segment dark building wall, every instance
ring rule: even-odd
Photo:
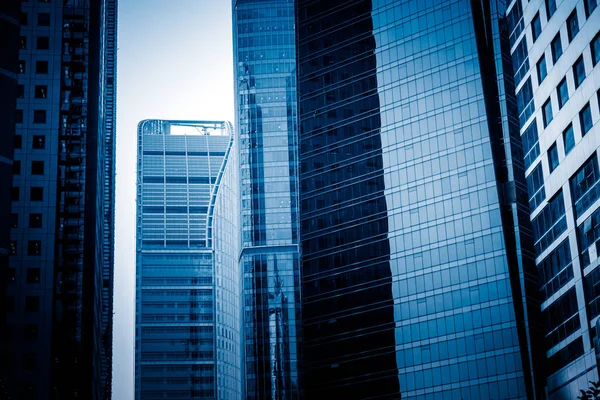
[[[510,144],[516,131],[508,120],[505,75],[513,72],[501,64],[507,55],[498,32],[504,11],[465,0],[388,2],[376,1],[298,1],[296,10],[297,20],[303,315],[305,393],[307,397],[386,398],[468,398],[531,398],[535,389],[532,381],[528,297],[535,282],[530,253],[527,225],[522,166],[512,165],[520,150]]]

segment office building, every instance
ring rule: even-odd
[[[538,377],[541,327],[526,185],[520,147],[518,119],[514,118],[515,98],[505,22],[506,6],[502,1],[472,2],[466,0],[410,1],[368,0],[325,1],[303,0],[296,1],[299,142],[300,232],[302,254],[303,386],[305,398],[390,399],[543,399],[543,378]]]
[[[593,344],[597,339],[596,323],[600,312],[600,274],[597,242],[600,235],[600,192],[598,162],[600,101],[600,11],[596,0],[530,1],[515,0],[510,2],[507,20],[514,71],[519,118],[527,180],[536,259],[540,280],[542,318],[546,326],[544,346],[547,379],[546,388],[549,399],[569,399],[578,397],[580,389],[588,389],[590,381],[599,380]]]
[[[298,226],[296,88],[296,58],[294,24],[294,2],[290,0],[238,0],[233,2],[234,84],[235,92],[235,127],[239,145],[241,206],[241,251],[240,260],[243,277],[244,317],[245,387],[247,399],[295,399],[300,397],[299,355],[300,333],[300,302]]]
[[[242,399],[241,371],[240,296],[238,213],[237,151],[230,123],[214,121],[188,121],[144,120],[138,124],[138,158],[136,258],[136,304],[135,391],[137,400],[165,399]]]
[[[5,399],[109,399],[111,385],[113,232],[114,200],[114,147],[116,32],[116,0],[66,0],[61,2],[41,1],[3,2],[21,4],[18,19],[20,34],[15,43],[3,35],[3,49],[18,48],[16,107],[12,109],[15,125],[12,188],[2,187],[0,191],[11,195],[9,261],[5,298],[6,324],[0,344],[2,355],[0,378],[5,386]],[[2,18],[2,24],[14,24],[14,17]],[[9,63],[0,75],[11,71]],[[2,118],[2,123],[11,123],[12,118]],[[1,151],[7,151],[12,145],[3,146]],[[2,182],[7,183],[6,175],[2,174]]]

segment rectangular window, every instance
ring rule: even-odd
[[[21,149],[22,147],[22,135],[15,135],[14,138],[14,148],[17,149]]]
[[[538,163],[531,173],[526,179],[528,188],[530,210],[533,211],[542,203],[545,198],[544,180],[542,167],[542,163]]]
[[[597,6],[597,0],[584,0],[584,5],[586,16],[587,19],[595,9]]]
[[[44,149],[45,147],[45,136],[43,135],[35,135],[33,136],[32,147],[34,149]]]
[[[507,21],[509,36],[510,46],[512,47],[517,39],[521,33],[523,29],[523,25],[522,8],[521,4],[518,0],[514,5],[509,12],[507,16]]]
[[[575,89],[577,89],[581,84],[584,80],[586,76],[586,73],[584,63],[583,56],[580,56],[573,66],[573,73],[575,85]]]
[[[534,160],[538,157],[540,153],[539,146],[539,142],[537,126],[535,118],[532,123],[526,128],[521,137],[523,151],[524,155],[524,159],[525,169],[528,169],[532,165]]]
[[[567,29],[569,41],[570,42],[572,41],[579,31],[579,28],[577,14],[576,8],[570,15],[567,19]]]
[[[531,22],[531,27],[533,42],[535,42],[541,33],[541,23],[539,13],[538,11],[535,16]]]
[[[593,125],[590,106],[588,102],[580,112],[579,116],[581,127],[582,133],[582,137],[591,129]]]
[[[519,113],[520,126],[522,127],[531,116],[535,110],[535,103],[533,100],[533,92],[531,80],[531,77],[528,77],[525,82],[519,91],[516,95],[517,99],[517,105]]]
[[[40,268],[28,268],[27,271],[26,275],[26,279],[27,283],[39,283],[40,281]]]
[[[568,124],[570,125],[563,131],[563,137],[565,150],[565,154],[567,154],[571,151],[575,144],[574,133],[572,124]]]
[[[560,36],[559,32],[552,41],[551,43],[551,47],[553,62],[553,64],[557,64],[556,63],[562,54],[562,45]]]
[[[49,70],[48,67],[48,61],[36,61],[36,74],[47,74]]]
[[[572,196],[572,200],[575,207],[575,213],[577,219],[580,216],[599,198],[600,192],[600,186],[595,184],[599,181],[599,174],[598,161],[595,152],[590,159],[576,172],[570,180],[570,185]]]
[[[38,256],[41,255],[41,241],[37,240],[31,240],[29,241],[28,242],[28,255]]]
[[[24,98],[25,90],[25,89],[24,85],[18,85],[17,88],[17,98]]]
[[[15,160],[13,161],[12,170],[12,174],[15,175],[19,175],[21,172],[21,161],[19,160]]]
[[[37,37],[37,46],[36,46],[38,50],[48,50],[49,48],[50,43],[49,38],[48,36],[41,36]]]
[[[512,57],[513,65],[515,73],[515,83],[518,84],[522,80],[529,69],[529,65],[527,47],[527,39],[523,38],[516,47],[511,57]]]
[[[39,309],[39,296],[26,296],[25,303],[25,310],[28,312],[37,312]]]
[[[42,201],[43,199],[43,187],[31,187],[30,190],[30,201]]]
[[[34,124],[42,124],[46,123],[46,110],[34,110],[34,118],[33,120]]]
[[[21,109],[17,109],[15,113],[15,123],[20,124],[18,123],[23,123],[23,110]]]
[[[12,187],[11,192],[11,200],[14,201],[19,201],[20,199],[20,187]]]
[[[553,119],[553,114],[552,110],[551,99],[549,98],[544,104],[542,110],[543,116],[544,128],[545,128],[550,124]]]
[[[18,250],[17,252],[18,245],[17,241],[13,240],[11,240],[9,246],[10,246],[9,250],[9,254],[12,255],[17,255]]]
[[[556,10],[556,0],[545,0],[545,4],[547,16],[547,19],[550,20]]]
[[[546,55],[542,55],[541,59],[538,62],[536,66],[538,77],[538,85],[539,83],[540,85],[547,75],[547,70],[545,56]]]
[[[555,143],[549,148],[548,153],[548,158],[549,168],[550,172],[552,172],[556,169],[559,164],[558,150],[557,147],[556,143]]]
[[[42,214],[36,213],[31,213],[29,216],[29,228],[41,228],[42,226]]]
[[[538,266],[538,274],[540,281],[541,291],[543,295],[543,300],[547,299],[568,283],[573,277],[573,268],[571,268],[572,259],[569,244],[569,240],[567,237],[563,242],[554,249]]]
[[[38,13],[38,23],[37,21],[38,26],[49,26],[50,24],[50,14],[48,13]]]
[[[45,99],[47,96],[47,86],[45,85],[36,85],[35,88],[35,98],[40,99]]]
[[[11,213],[10,221],[11,227],[12,228],[18,228],[18,214],[16,213]]]
[[[562,191],[559,191],[553,199],[549,200],[547,204],[540,213],[536,216],[532,222],[532,226],[535,240],[535,251],[537,255],[541,254],[556,238],[565,231],[567,227],[565,215],[564,198]]]
[[[592,59],[593,65],[595,66],[600,60],[600,32],[598,32],[590,44]]]
[[[23,60],[19,60],[18,65],[19,70],[19,74],[24,74],[26,71],[26,62]]]
[[[43,175],[44,173],[44,161],[32,161],[31,168],[31,174],[34,175]]]
[[[557,88],[557,93],[559,108],[560,109],[565,105],[569,98],[568,88],[567,84],[566,77],[562,79]]]

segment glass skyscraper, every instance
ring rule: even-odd
[[[294,2],[290,0],[238,0],[233,2],[233,26],[235,93],[235,127],[239,145],[241,212],[241,271],[243,275],[243,326],[245,362],[245,390],[248,399],[294,399],[299,397],[300,379],[298,371],[300,335],[300,298],[298,235],[296,91],[296,59],[294,21]]]
[[[572,399],[590,386],[589,381],[598,381],[598,374],[594,346],[598,333],[596,328],[600,311],[600,274],[598,255],[600,232],[600,193],[598,161],[600,107],[600,11],[597,0],[548,0],[533,2],[510,0],[507,22],[514,72],[518,112],[529,195],[529,200],[541,299],[542,320],[545,324],[544,340],[546,387],[549,399]]]
[[[62,1],[5,1],[0,9],[10,11],[1,18],[3,25],[0,76],[4,79],[16,79],[16,92],[11,89],[14,83],[2,84],[2,141],[12,139],[12,144],[1,143],[1,196],[10,195],[10,207],[2,203],[2,229],[9,209],[10,239],[8,250],[8,269],[2,264],[2,326],[0,340],[0,397],[14,399],[108,399],[111,395],[112,303],[114,191],[114,148],[116,48],[116,0],[66,0]],[[5,165],[10,159],[13,146],[12,179],[6,175]],[[16,69],[11,63],[12,53],[16,48],[19,54]]]
[[[136,338],[135,371],[136,400],[165,399],[242,399],[240,297],[238,214],[237,150],[231,126],[229,122],[145,120],[138,125],[138,159],[136,259]]]
[[[302,260],[303,388],[306,398],[402,399],[511,399],[542,398],[544,380],[536,375],[540,351],[536,335],[541,329],[526,185],[520,147],[518,120],[514,119],[515,99],[503,1],[473,2],[467,0],[407,1],[371,0],[324,1],[300,0],[296,2],[297,22],[300,216]]]

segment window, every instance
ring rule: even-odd
[[[8,268],[8,281],[11,282],[15,282],[16,280],[16,269],[14,268]]]
[[[545,199],[544,180],[542,168],[542,163],[538,163],[529,176],[526,177],[527,185],[528,189],[530,210],[532,211],[536,209],[543,201]]]
[[[588,102],[580,112],[579,116],[581,127],[582,132],[582,136],[584,136],[592,127],[593,126],[590,106]]]
[[[23,328],[24,335],[25,339],[32,340],[38,339],[37,338],[38,330],[37,325],[33,324],[25,324]],[[39,268],[34,268],[38,270],[38,277],[39,275]],[[28,271],[28,276],[29,274],[29,269]]]
[[[31,167],[31,171],[32,175],[43,175],[44,173],[44,161],[32,161]]]
[[[17,251],[18,245],[17,241],[11,240],[9,246],[10,244],[9,253],[11,255],[17,255]]]
[[[556,37],[552,40],[551,45],[553,63],[556,64],[556,63],[562,54],[562,45],[560,35],[560,33],[555,36]]]
[[[26,62],[23,60],[19,60],[18,66],[19,70],[19,74],[24,74],[26,71]]]
[[[533,40],[533,42],[535,42],[541,33],[541,23],[539,15],[539,11],[535,16],[531,22],[531,28]]]
[[[584,5],[586,16],[587,19],[595,9],[597,5],[597,0],[584,0]]]
[[[48,50],[49,48],[50,43],[49,38],[48,36],[39,36],[41,37],[37,37],[37,49],[40,50]]]
[[[38,256],[41,255],[41,241],[37,240],[31,240],[29,241],[28,242],[28,255]]]
[[[541,59],[538,62],[536,66],[538,77],[538,85],[539,83],[540,85],[547,75],[547,70],[545,56],[546,55],[542,55]]]
[[[39,283],[40,281],[40,268],[28,268],[27,270],[26,277],[27,283]]]
[[[38,26],[49,26],[50,24],[50,14],[48,13],[38,13],[38,23],[37,21]]]
[[[554,171],[559,164],[558,152],[557,147],[555,142],[549,149],[548,152],[548,159],[550,172]]]
[[[543,116],[544,128],[546,128],[550,123],[553,119],[552,107],[551,103],[551,99],[549,98],[544,104],[542,110]]]
[[[24,98],[24,96],[25,90],[24,85],[18,85],[17,88],[17,98]]]
[[[575,144],[574,133],[572,124],[568,124],[570,125],[563,131],[563,137],[565,150],[565,154],[567,154],[571,151]]]
[[[34,121],[33,119],[34,124],[42,124],[46,123],[46,110],[34,110]]]
[[[47,96],[47,86],[45,85],[36,85],[35,88],[35,98],[40,99],[45,99]]]
[[[20,187],[12,187],[11,192],[11,200],[14,201],[19,201],[20,197]]]
[[[11,227],[12,228],[18,228],[18,214],[14,213],[11,213],[10,221]]]
[[[525,169],[527,169],[532,165],[534,160],[538,157],[540,153],[539,146],[539,141],[538,137],[537,124],[535,118],[534,118],[530,125],[526,128],[521,137],[523,151],[524,155],[524,159]]]
[[[13,175],[19,175],[21,172],[21,161],[19,160],[14,160],[13,163],[12,167],[12,171]]]
[[[28,25],[28,14],[25,12],[21,12],[20,17],[20,24],[23,25]]]
[[[25,310],[28,312],[37,312],[39,309],[39,296],[26,296],[25,303]]]
[[[596,184],[600,178],[598,164],[597,155],[594,153],[590,159],[586,161],[570,180],[570,185],[573,205],[575,205],[575,217],[577,218],[583,214],[590,206],[594,204],[600,195],[600,191]]]
[[[42,226],[42,214],[37,213],[33,213],[29,215],[29,228],[41,228]]]
[[[594,67],[600,60],[600,32],[598,32],[590,44],[592,59],[592,60]]]
[[[44,149],[45,147],[45,136],[43,135],[34,135],[33,137],[32,148],[35,149]]]
[[[577,89],[581,84],[585,78],[586,77],[586,73],[583,58],[583,56],[580,56],[573,66],[573,73],[575,84],[575,89]]]
[[[21,149],[22,147],[22,135],[15,135],[14,138],[14,148],[17,149]]]
[[[36,61],[36,74],[47,74],[48,72],[48,61]]]
[[[562,79],[557,88],[557,93],[559,108],[560,109],[565,105],[569,98],[568,88],[566,80],[566,77]]]
[[[569,41],[570,42],[572,41],[579,31],[579,27],[578,22],[576,8],[570,15],[567,19],[567,29]]]
[[[30,201],[42,201],[43,199],[43,187],[31,187],[30,192]]]
[[[556,10],[556,0],[545,0],[545,4],[547,16],[547,19],[550,20]]]
[[[23,123],[23,110],[21,109],[17,109],[15,115],[15,123]]]

